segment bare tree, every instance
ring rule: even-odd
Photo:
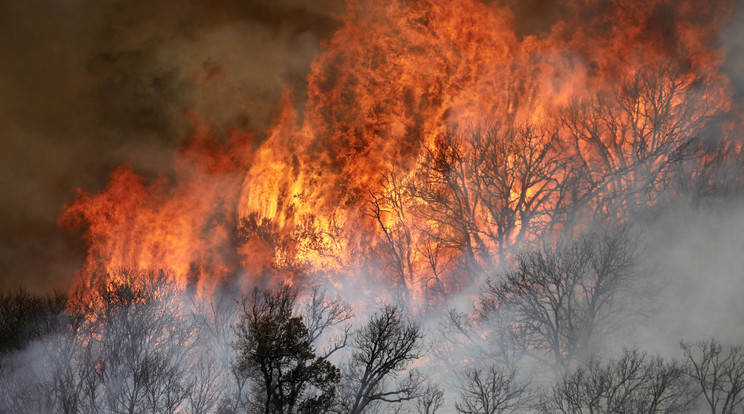
[[[84,413],[110,412],[114,413],[171,412],[180,408],[191,389],[191,382],[186,378],[192,342],[192,331],[188,316],[183,313],[168,274],[164,272],[143,272],[131,270],[121,270],[98,278],[98,283],[93,290],[73,296],[67,306],[70,311],[60,315],[60,320],[47,319],[47,324],[58,324],[56,331],[40,337],[29,347],[18,353],[15,357],[27,360],[29,369],[24,370],[26,377],[19,384],[16,395],[7,400],[16,404],[1,411]],[[4,359],[1,367],[3,371],[9,367]],[[15,378],[3,372],[3,380]],[[35,395],[22,396],[32,390]]]
[[[447,281],[453,277],[451,257],[459,248],[446,238],[433,236],[440,233],[435,222],[427,222],[419,220],[422,207],[415,195],[419,191],[416,177],[392,170],[382,175],[379,181],[380,191],[370,192],[368,213],[380,233],[380,238],[372,250],[382,266],[383,274],[394,274],[398,291],[407,296],[423,293],[434,302],[448,297]]]
[[[675,194],[687,196],[696,208],[702,208],[707,206],[706,202],[737,197],[744,187],[744,148],[740,144],[739,139],[721,131],[716,137],[694,142],[690,149],[688,157],[683,162],[676,165],[674,188]]]
[[[81,323],[65,311],[67,297],[56,292],[50,297],[36,296],[22,289],[15,292],[0,293],[0,412],[56,412],[69,413],[78,412],[83,405],[86,383],[90,376],[90,364],[83,367],[76,363],[77,354],[84,345],[82,337],[77,335]]]
[[[381,177],[380,186],[383,190],[378,193],[370,193],[369,214],[374,220],[382,234],[381,242],[378,250],[386,266],[386,273],[394,273],[399,288],[403,288],[406,292],[411,289],[416,282],[415,277],[415,251],[412,226],[408,219],[408,208],[409,190],[393,171]]]
[[[181,311],[180,303],[175,295],[176,289],[170,276],[164,272],[142,272],[123,269],[98,288],[92,300],[93,306],[87,310],[86,323],[92,324],[92,351],[97,360],[96,374],[99,378],[101,388],[95,391],[102,397],[100,401],[93,400],[94,405],[115,413],[122,412],[127,413],[173,411],[180,406],[189,392],[186,359],[192,345],[192,326]]]
[[[191,379],[188,383],[187,387],[189,391],[186,395],[186,402],[188,407],[188,411],[192,414],[206,414],[212,412],[225,391],[225,386],[220,380],[220,376],[225,376],[224,371],[219,370],[220,367],[215,358],[207,357],[196,361],[189,368],[189,372]]]
[[[721,87],[715,75],[703,71],[691,73],[688,68],[669,62],[660,62],[627,75],[613,88],[601,88],[549,114],[542,121],[519,123],[507,114],[473,126],[452,125],[425,145],[416,164],[408,170],[386,172],[367,198],[368,212],[380,236],[372,249],[383,262],[384,272],[391,275],[397,284],[411,290],[423,288],[428,296],[442,299],[453,291],[478,279],[488,270],[513,259],[513,252],[537,247],[542,240],[568,242],[595,225],[613,225],[627,222],[639,209],[646,209],[668,195],[674,181],[689,183],[683,185],[709,187],[714,174],[724,174],[728,171],[714,151],[698,152],[702,129],[726,106],[715,98]],[[741,149],[734,143],[718,154],[729,158]],[[701,153],[709,156],[687,162]]]
[[[709,341],[699,342],[693,345],[682,341],[681,345],[685,358],[685,372],[697,386],[698,395],[702,395],[711,414],[728,414],[739,413],[744,407],[744,353],[741,346],[731,346],[726,353],[724,348],[715,338]]]
[[[481,322],[503,321],[495,325],[502,330],[494,335],[509,338],[510,355],[522,354],[552,369],[559,376],[568,371],[577,358],[592,356],[599,339],[612,332],[634,311],[623,304],[627,287],[634,275],[637,256],[635,244],[624,230],[601,234],[591,234],[555,249],[548,248],[520,256],[515,269],[506,273],[501,280],[489,280],[477,304],[476,313]]]
[[[238,362],[244,362],[242,369],[233,360],[230,344],[235,338],[234,328],[237,311],[234,301],[216,300],[208,303],[180,290],[167,272],[153,272],[124,269],[110,274],[100,275],[91,291],[79,290],[67,305],[61,299],[45,317],[33,319],[32,337],[26,335],[26,327],[14,335],[22,348],[2,353],[0,360],[0,412],[121,413],[170,412],[185,411],[195,413],[245,411],[245,391],[256,377],[254,372],[246,368],[246,354],[239,355]],[[313,412],[327,410],[334,402],[339,372],[323,358],[309,358],[313,349],[311,343],[351,316],[349,306],[317,289],[313,289],[302,309],[311,319],[312,331],[305,329],[300,317],[293,315],[294,293],[287,291],[282,296],[286,301],[273,301],[287,306],[270,307],[281,312],[268,312],[267,302],[257,298],[253,340],[261,339],[264,362],[275,356],[288,357],[278,363],[276,381],[283,390],[274,394],[284,398],[278,406],[285,412]],[[6,308],[26,309],[38,302],[24,293],[16,301],[18,305],[5,302]],[[347,328],[343,332],[326,352],[331,353],[344,346]],[[8,327],[12,328],[12,312],[8,312]],[[259,349],[253,346],[248,352],[249,357]],[[71,313],[63,312],[66,305]]]
[[[72,413],[85,412],[89,386],[98,387],[98,382],[94,375],[92,360],[81,360],[86,355],[84,337],[71,330],[48,334],[27,344],[26,348],[4,356],[0,363],[0,412],[16,413],[39,412],[49,412]]]
[[[318,286],[312,286],[306,299],[300,306],[299,312],[302,316],[307,329],[309,343],[318,344],[320,339],[324,334],[353,317],[353,312],[351,306],[338,297],[328,297],[327,292]],[[329,347],[321,352],[322,357],[327,358],[334,353],[346,346],[351,326],[347,325],[342,327],[339,335],[329,340],[330,344]]]
[[[609,361],[605,366],[594,358],[586,367],[581,366],[572,373],[568,373],[554,386],[551,394],[547,395],[539,405],[539,411],[547,413],[582,414],[586,413],[599,414],[633,413],[642,414],[651,414],[662,413],[667,414],[688,412],[692,402],[690,386],[681,366],[675,362],[665,362],[659,357],[651,357],[635,349],[625,349],[619,359]]]
[[[518,369],[525,355],[525,351],[514,339],[512,332],[512,320],[504,313],[490,311],[487,317],[477,312],[469,313],[450,309],[441,322],[437,333],[438,337],[430,343],[431,352],[453,372],[458,372],[470,361],[486,361],[510,371],[514,371]]]
[[[440,409],[444,402],[444,392],[436,386],[428,386],[417,400],[416,407],[418,414],[435,414]]]
[[[622,222],[638,209],[656,203],[660,195],[669,188],[675,174],[681,172],[688,177],[688,173],[677,169],[695,145],[701,130],[722,107],[720,100],[715,97],[721,86],[711,74],[703,72],[690,73],[689,69],[673,63],[663,62],[640,70],[622,79],[618,87],[598,92],[589,98],[571,104],[561,113],[560,122],[566,132],[561,139],[562,151],[571,154],[575,171],[573,184],[569,189],[571,202],[563,206],[569,216],[575,217],[581,214],[590,222]]]
[[[517,371],[506,372],[494,366],[484,369],[471,369],[466,372],[460,399],[455,405],[456,412],[464,414],[509,414],[522,412],[527,408],[532,396],[526,384],[519,383],[516,378]]]
[[[342,404],[348,413],[357,414],[370,410],[378,403],[399,403],[417,398],[422,379],[416,371],[409,371],[407,375],[400,379],[396,378],[409,367],[412,362],[421,356],[420,342],[422,338],[420,326],[403,316],[403,310],[398,306],[384,305],[381,310],[372,315],[364,326],[354,333],[351,343],[352,352],[351,359],[344,368]]]
[[[527,240],[529,235],[540,231],[540,223],[551,208],[551,203],[564,162],[560,161],[561,155],[553,150],[554,141],[557,137],[557,131],[533,126],[515,126],[502,121],[496,121],[481,127],[453,129],[440,136],[420,165],[414,180],[409,185],[411,196],[417,200],[416,215],[437,225],[425,236],[437,241],[444,247],[457,250],[464,256],[467,266],[474,266],[470,271],[479,272],[492,266],[494,257],[503,263],[509,247],[518,242]]]
[[[195,322],[195,328],[196,346],[193,353],[199,357],[191,360],[192,380],[192,390],[188,395],[188,407],[193,413],[208,412],[213,412],[216,405],[221,411],[232,412],[238,411],[240,407],[241,396],[246,386],[247,378],[233,370],[235,356],[231,345],[236,338],[234,327],[238,319],[238,311],[235,301],[227,295],[218,293],[207,301],[197,298],[191,302],[191,316]]]
[[[21,349],[27,345],[29,341],[40,339],[47,334],[59,331],[59,319],[64,312],[67,299],[66,295],[56,291],[49,297],[42,297],[34,295],[22,288],[14,292],[0,292],[0,358],[7,353]]]

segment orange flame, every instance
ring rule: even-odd
[[[124,166],[113,173],[108,189],[97,195],[81,193],[60,220],[69,227],[84,224],[89,250],[81,284],[117,267],[168,268],[185,284],[193,280],[202,292],[212,290],[216,282],[240,273],[251,280],[276,273],[290,281],[304,274],[327,274],[337,286],[346,284],[338,275],[364,274],[422,300],[454,292],[478,271],[488,271],[507,258],[511,246],[559,232],[571,219],[565,207],[575,197],[562,190],[565,183],[574,179],[576,188],[586,188],[613,171],[625,174],[623,181],[608,181],[590,194],[630,192],[649,176],[658,180],[669,163],[669,148],[680,145],[713,115],[730,109],[725,77],[719,70],[723,56],[710,46],[726,16],[726,7],[695,0],[676,3],[661,0],[573,1],[567,7],[566,18],[542,33],[518,36],[511,8],[474,0],[396,0],[388,2],[349,0],[343,24],[316,58],[308,78],[308,98],[302,118],[295,112],[291,96],[285,95],[282,114],[264,142],[254,150],[238,139],[225,150],[214,150],[206,137],[195,138],[179,154],[174,176],[148,182]],[[598,201],[593,206],[608,213],[616,206]],[[589,174],[578,178],[570,174],[583,167]],[[643,166],[623,173],[629,164]]]

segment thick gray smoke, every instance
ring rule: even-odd
[[[731,343],[742,343],[744,339],[744,324],[741,316],[744,312],[744,304],[741,300],[741,294],[744,290],[744,237],[744,209],[741,200],[732,200],[721,205],[710,205],[702,209],[681,208],[677,210],[667,210],[653,227],[646,260],[656,294],[652,304],[653,315],[637,327],[638,336],[634,338],[635,342],[646,349],[667,353],[677,353],[680,340],[703,340],[712,337]]]

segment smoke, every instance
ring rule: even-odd
[[[154,3],[92,0],[62,1],[35,0],[26,2],[4,2],[0,7],[0,88],[3,92],[0,98],[0,184],[3,190],[0,200],[0,261],[3,272],[0,289],[11,289],[21,284],[34,290],[65,289],[83,260],[82,245],[55,227],[63,205],[73,199],[75,189],[101,190],[115,167],[126,163],[140,173],[150,177],[173,167],[173,149],[191,134],[195,124],[213,126],[215,138],[225,137],[233,127],[254,134],[257,143],[280,109],[279,100],[286,87],[304,103],[304,79],[321,40],[339,26],[334,17],[343,11],[343,2],[330,0],[309,3],[298,1],[165,1]]]
[[[722,69],[727,75],[731,81],[733,88],[733,97],[735,102],[740,103],[744,101],[744,8],[740,3],[735,9],[728,24],[725,25],[718,39],[717,38],[719,47],[726,55]]]
[[[75,187],[94,193],[104,186],[112,169],[125,163],[147,178],[173,173],[176,149],[199,127],[209,126],[215,140],[226,140],[233,129],[249,131],[254,149],[267,139],[264,134],[282,110],[281,95],[290,91],[300,115],[307,97],[306,79],[312,59],[341,23],[334,16],[344,11],[342,2],[257,1],[163,1],[154,6],[129,2],[84,0],[60,2],[38,0],[0,5],[0,37],[9,40],[0,44],[0,122],[2,126],[0,184],[4,190],[0,200],[0,261],[5,272],[0,280],[0,290],[23,284],[36,290],[67,287],[74,272],[82,267],[83,246],[54,228],[61,206],[72,199]],[[693,209],[685,201],[658,209],[649,224],[645,269],[655,296],[651,301],[653,317],[621,331],[633,333],[632,339],[607,338],[606,348],[613,350],[625,345],[638,345],[644,350],[679,357],[678,340],[697,340],[715,336],[725,342],[743,342],[741,315],[744,307],[739,299],[742,291],[744,211],[739,200]],[[391,287],[377,288],[382,281],[365,281],[374,271],[356,268],[348,274],[321,274],[315,279],[357,306],[357,322],[376,309],[363,306],[407,300]],[[568,11],[562,2],[536,0],[526,1],[485,2],[494,8],[508,7],[516,36],[520,38],[548,33]],[[741,103],[744,93],[741,7],[718,39],[718,47],[728,53],[723,69],[732,82],[735,105]],[[672,8],[660,8],[646,24],[660,27],[635,40],[643,44],[653,43],[674,58],[674,28],[663,24],[687,18]],[[448,299],[447,305],[470,313],[482,279]],[[478,354],[473,348],[444,349],[454,366]],[[443,315],[434,311],[423,322],[434,340]],[[18,360],[19,368],[36,360],[41,345],[34,344]],[[548,62],[581,61],[585,59],[561,56],[562,51],[539,59]],[[596,37],[606,28],[599,23],[576,36]],[[432,358],[432,379],[446,370]],[[381,270],[386,265],[371,258],[364,264]],[[576,34],[569,29],[558,27],[566,38]],[[449,384],[451,393],[456,393],[458,379]],[[571,83],[560,77],[558,73],[552,83]]]
[[[655,286],[656,294],[651,300],[652,316],[636,327],[637,335],[633,341],[642,348],[670,355],[679,355],[679,341],[697,341],[716,337],[724,343],[742,343],[744,339],[744,327],[741,316],[744,311],[741,295],[744,290],[744,258],[741,253],[744,248],[744,215],[741,200],[736,199],[707,205],[701,209],[692,208],[683,204],[664,210],[661,218],[651,226],[646,262],[649,273],[649,284]],[[623,345],[631,344],[626,340]]]
[[[540,35],[549,31],[560,19],[565,18],[567,10],[567,2],[556,1],[552,0],[507,0],[505,1],[494,1],[490,2],[493,6],[500,7],[504,7],[511,12],[515,33],[519,36]]]

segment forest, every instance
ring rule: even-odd
[[[56,224],[69,233],[83,253],[67,288],[49,293],[20,289],[0,291],[0,413],[427,413],[501,414],[744,413],[744,326],[742,322],[744,203],[744,83],[725,53],[742,54],[738,40],[740,5],[731,1],[568,1],[556,18],[534,30],[519,22],[520,6],[514,1],[350,0],[318,47],[300,90],[285,88],[269,126],[259,133],[239,123],[221,129],[188,110],[181,111],[193,122],[186,137],[153,172],[132,165],[108,166],[108,185],[77,190],[62,208]],[[223,67],[207,59],[197,72],[173,72],[217,90]],[[103,67],[117,59],[107,55],[94,60]],[[248,92],[222,89],[230,97]],[[165,75],[152,85],[170,82]]]

